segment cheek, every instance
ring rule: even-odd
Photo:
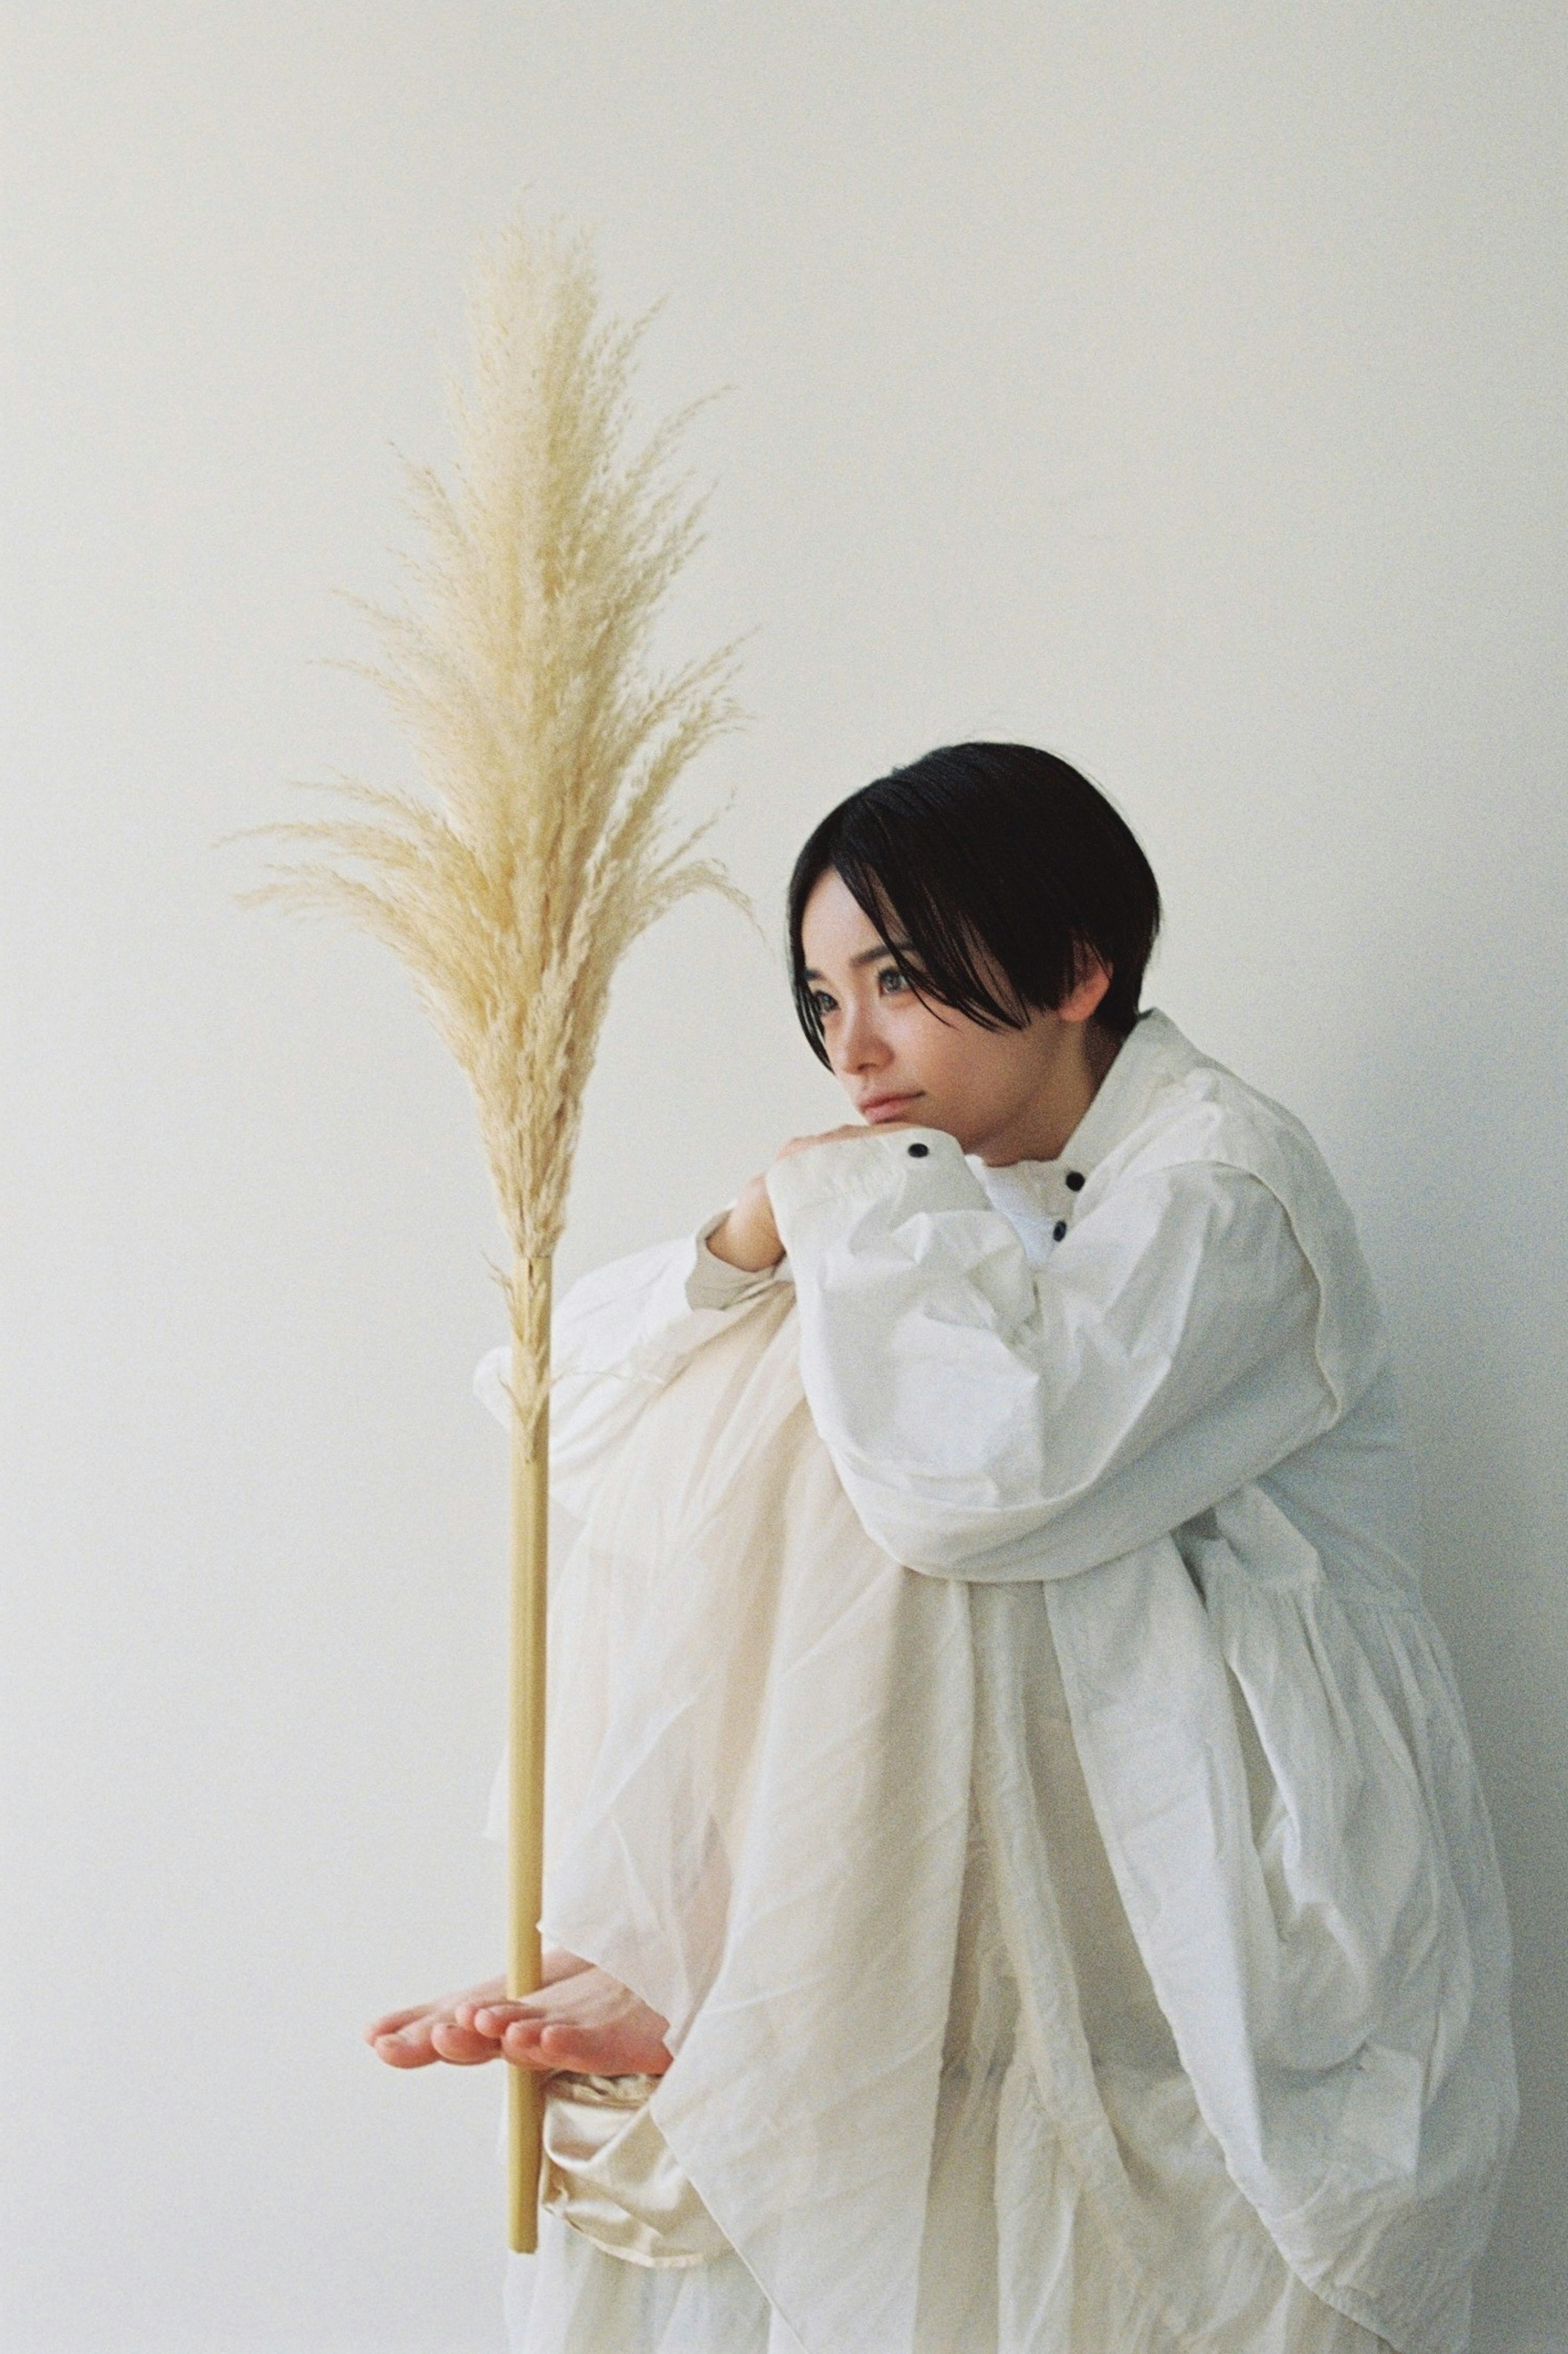
[[[900,1041],[902,1058],[928,1081],[939,1083],[948,1088],[961,1085],[973,1067],[973,1025],[951,1014],[943,1020],[916,1003],[906,1018]]]
[[[966,1103],[980,1108],[1008,1098],[1016,1089],[1017,1050],[1010,1036],[986,1031],[960,1015],[951,1015],[943,1023],[919,1008],[917,1030],[912,1023],[906,1060],[952,1103]]]

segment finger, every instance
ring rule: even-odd
[[[545,2031],[543,2022],[529,2020],[514,2022],[507,2030],[499,2046],[503,2056],[515,2064],[536,2065],[540,2058],[542,2038]]]
[[[493,2031],[479,2027],[478,2022],[482,2014],[487,2014],[493,2007],[493,1999],[472,1998],[454,2004],[450,2012],[454,2022],[465,2031],[487,2033]]]
[[[536,2021],[539,2016],[531,1998],[509,2002],[493,2002],[474,2006],[471,2016],[463,2019],[463,2011],[468,2007],[461,2007],[458,2015],[462,2023],[483,2034],[489,2034],[499,2040],[514,2024],[531,2020]]]
[[[364,2031],[365,2039],[373,2044],[382,2036],[398,2033],[429,2012],[430,2005],[411,2007],[382,2016],[370,2023]]]
[[[376,2040],[373,2046],[377,2057],[387,2064],[400,2069],[418,2068],[430,2064],[438,2056],[430,2042],[429,2034],[417,2038],[406,2031],[388,2033]]]
[[[567,2063],[553,2053],[547,2056],[543,2052],[536,2041],[525,2046],[510,2041],[499,2048],[503,2056],[512,2066],[536,2071],[556,2071]]]
[[[533,2063],[589,2073],[611,2072],[619,2055],[615,2040],[590,2029],[578,2029],[568,2025],[554,2024],[543,2030],[533,2050]]]
[[[790,1157],[821,1143],[849,1137],[859,1137],[874,1131],[866,1124],[847,1124],[827,1131],[791,1139],[779,1150],[777,1159]]]
[[[450,2020],[437,2021],[431,2031],[431,2041],[438,2057],[450,2064],[461,2065],[479,2064],[494,2059],[498,2055],[495,2041],[465,2030]]]
[[[544,2032],[544,2020],[537,2018],[522,2018],[506,2021],[506,2031],[498,2039],[503,2043],[514,2043],[519,2049],[535,2042]]]

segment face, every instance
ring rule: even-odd
[[[912,1123],[942,1129],[990,1165],[1058,1155],[1086,1108],[1118,1044],[1089,1037],[1090,1019],[1109,981],[1100,967],[1054,1012],[1033,1009],[1027,1028],[987,1030],[957,1010],[920,1001],[899,971],[886,939],[863,910],[835,870],[829,868],[818,881],[803,911],[802,938],[807,975],[818,1006],[830,1064],[853,1107],[872,1124]]]

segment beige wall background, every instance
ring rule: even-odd
[[[518,199],[599,227],[608,292],[630,311],[668,292],[641,378],[647,415],[726,383],[689,446],[714,491],[708,543],[671,619],[681,647],[746,629],[750,733],[709,755],[689,805],[737,792],[718,845],[764,917],[688,905],[625,964],[590,1101],[562,1276],[688,1226],[841,1100],[791,1029],[778,946],[782,885],[799,840],[831,801],[930,742],[987,732],[1043,741],[1088,768],[1136,824],[1168,892],[1169,928],[1150,991],[1197,1040],[1306,1117],[1353,1202],[1395,1332],[1431,1542],[1430,1599],[1457,1657],[1514,1907],[1525,2126],[1480,2298],[1479,2354],[1568,2349],[1568,2050],[1564,1165],[1564,191],[1568,18],[1542,5],[867,5],[349,0],[13,6],[5,59],[10,573],[4,936],[7,1551],[0,2336],[10,2354],[479,2354],[502,2343],[494,2076],[384,2073],[356,2041],[365,2017],[487,1972],[498,1954],[499,1861],[478,1834],[500,1730],[505,1447],[469,1385],[503,1324],[485,1260],[502,1248],[465,1092],[393,963],[367,941],[231,904],[263,853],[212,841],[301,804],[287,778],[407,771],[370,691],[317,659],[366,651],[337,589],[385,593],[402,530],[392,449],[444,456],[440,387],[475,247]]]

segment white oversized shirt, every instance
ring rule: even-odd
[[[941,1129],[898,1128],[821,1143],[774,1165],[767,1181],[787,1259],[747,1278],[688,1237],[583,1278],[557,1312],[552,1488],[624,1596],[630,1557],[643,1617],[634,1656],[602,1662],[553,1838],[546,1925],[670,2017],[676,2060],[652,2112],[721,2226],[813,2354],[908,2344],[969,1798],[987,1821],[1034,2073],[1107,2240],[1150,2278],[1173,2269],[1110,2118],[1109,2075],[1071,1958],[1071,1893],[1052,1882],[1027,1664],[1044,1610],[1081,1772],[1121,1904],[1208,2134],[1287,2266],[1319,2298],[1406,2354],[1457,2354],[1517,2111],[1507,2012],[1508,1934],[1492,1846],[1449,1666],[1417,1587],[1415,1528],[1380,1320],[1348,1212],[1305,1130],[1150,1012],[1135,1027],[1059,1161],[988,1169]],[[492,1352],[475,1387],[504,1416],[505,1352]],[[830,2047],[853,2070],[853,2132],[822,2058]],[[650,1448],[617,1522],[612,1490],[642,1431]],[[662,1465],[683,1500],[660,1522]]]

